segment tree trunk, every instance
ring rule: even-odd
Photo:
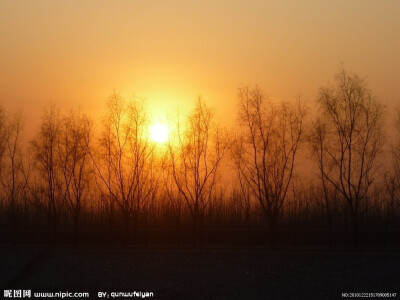
[[[129,213],[125,213],[124,216],[124,222],[123,239],[123,247],[127,247],[128,243],[129,231],[130,220],[130,216]]]
[[[245,220],[247,229],[247,241],[249,245],[253,244],[252,230],[251,225],[251,221],[250,214],[249,210],[246,210],[246,216]]]
[[[134,245],[137,245],[139,243],[138,230],[138,212],[136,211],[134,215],[134,217],[133,222],[134,220],[133,228],[134,226],[133,231],[133,241]]]
[[[177,216],[176,220],[177,224],[176,222],[177,230],[177,245],[180,246],[181,244],[181,213],[179,210]]]
[[[57,217],[55,205],[52,205],[51,211],[50,224],[50,232],[51,246],[54,248],[56,244],[57,236]]]
[[[204,216],[205,215],[201,214],[199,219],[200,223],[199,221],[200,229],[200,239],[199,244],[202,246],[204,243]]]
[[[328,205],[327,209],[327,213],[328,231],[328,244],[331,249],[333,246],[333,236],[332,219],[332,214]]]
[[[197,245],[197,224],[198,218],[197,214],[193,214],[193,231],[192,235],[193,239],[193,246],[196,247]]]
[[[345,243],[347,247],[349,244],[349,235],[348,230],[349,232],[348,227],[349,227],[348,224],[348,218],[347,211],[348,210],[344,209],[344,218],[345,234]]]
[[[353,234],[353,246],[354,250],[358,250],[359,246],[359,242],[358,227],[358,213],[356,209],[355,208],[353,212],[352,210],[352,216]]]
[[[114,212],[113,207],[111,204],[110,206],[108,218],[108,243],[111,244],[113,243],[114,230]]]
[[[13,245],[16,246],[17,242],[17,233],[16,216],[16,212],[14,200],[12,200],[12,210],[11,214],[12,230],[13,239],[12,237],[13,243]]]
[[[277,244],[277,223],[276,216],[272,215],[271,215],[269,219],[270,231],[270,245],[272,249],[275,249]]]
[[[144,236],[145,240],[146,241],[144,241],[147,248],[149,245],[149,238],[148,221],[148,213],[146,210],[143,215],[144,219],[144,224],[145,238]]]
[[[79,225],[79,214],[77,213],[75,213],[74,218],[74,230],[73,241],[74,245],[78,245],[78,240],[79,236],[78,238],[79,233],[78,229]]]
[[[52,229],[52,247],[54,248],[56,244],[57,236],[57,221],[56,216],[53,216]]]

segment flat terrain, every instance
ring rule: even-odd
[[[400,294],[400,252],[342,252],[289,250],[245,249],[212,248],[196,249],[154,248],[147,249],[89,248],[70,248],[66,247],[53,249],[41,248],[5,248],[0,248],[0,283],[3,288],[18,288],[45,291],[49,290],[90,291],[95,299],[98,291],[153,291],[156,298],[160,297],[172,299],[341,299],[344,292],[387,292]]]

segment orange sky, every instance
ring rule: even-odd
[[[106,99],[114,89],[126,96],[135,95],[147,98],[151,111],[158,120],[168,111],[179,107],[184,112],[193,105],[198,94],[203,95],[224,120],[234,120],[237,87],[258,84],[273,98],[290,99],[301,93],[306,100],[313,101],[320,86],[332,80],[340,62],[352,71],[368,76],[371,88],[383,103],[400,105],[400,0],[306,1],[120,1],[30,1],[0,0],[0,100],[7,109],[22,107],[28,123],[36,124],[45,105],[53,101],[66,109],[79,106],[86,112],[95,116],[103,111]]]

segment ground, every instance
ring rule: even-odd
[[[81,247],[77,248],[65,247],[52,249],[44,248],[19,248],[5,247],[0,249],[0,283],[3,288],[17,288],[45,291],[49,290],[90,291],[94,299],[99,291],[145,291],[154,292],[155,298],[182,299],[341,299],[343,293],[363,292],[384,293],[399,293],[396,298],[400,297],[400,253],[396,252],[347,251],[301,250],[271,250],[263,248],[246,249],[212,248],[191,249],[163,248],[134,249]]]

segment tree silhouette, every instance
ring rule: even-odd
[[[321,118],[317,118],[311,125],[311,129],[309,133],[308,140],[310,144],[312,152],[317,161],[319,170],[320,172],[320,176],[325,207],[328,225],[329,245],[333,246],[332,209],[333,202],[338,200],[337,194],[337,190],[329,183],[325,176],[325,171],[327,167],[327,158],[325,157],[327,154],[324,147],[329,137],[327,131],[327,124]]]
[[[68,116],[66,116],[61,120],[60,131],[60,141],[58,150],[62,173],[64,186],[65,186],[67,203],[72,212],[73,220],[74,235],[73,240],[76,245],[78,242],[79,224],[83,207],[86,203],[90,189],[90,177],[91,175],[89,150],[90,152],[92,129],[92,122],[86,116],[71,112]]]
[[[187,237],[193,237],[193,245],[204,244],[205,227],[210,241],[221,243],[267,243],[276,248],[280,235],[285,241],[290,233],[289,244],[308,243],[308,238],[324,233],[330,245],[341,246],[342,240],[338,235],[344,230],[346,244],[353,239],[354,247],[358,247],[358,230],[375,230],[364,240],[371,245],[373,235],[381,233],[383,227],[387,246],[396,246],[395,230],[399,226],[400,168],[400,111],[395,128],[397,135],[391,144],[390,156],[382,156],[382,164],[378,163],[383,143],[383,107],[372,95],[364,80],[342,69],[337,76],[334,84],[320,89],[314,120],[307,125],[305,108],[301,102],[271,101],[258,87],[238,89],[238,123],[229,133],[219,126],[214,109],[210,107],[200,97],[184,122],[177,120],[177,128],[170,125],[169,139],[164,143],[156,143],[150,139],[150,119],[144,101],[126,101],[117,93],[112,94],[107,103],[106,111],[99,124],[95,124],[81,112],[64,113],[54,106],[49,106],[44,113],[38,130],[29,147],[25,147],[23,119],[20,112],[10,113],[0,108],[0,223],[4,228],[4,243],[36,243],[36,237],[42,237],[42,230],[48,227],[49,241],[53,246],[65,234],[73,236],[73,243],[83,242],[80,236],[87,235],[86,243],[111,243],[121,239],[123,245],[156,242],[188,243]],[[308,173],[295,173],[305,132],[315,162]],[[383,180],[376,179],[381,174],[378,167],[385,168]],[[269,236],[263,237],[265,225]],[[226,154],[230,154],[230,161],[224,159]]]
[[[393,161],[394,176],[395,184],[397,188],[398,191],[400,191],[400,110],[397,110],[396,127],[395,127],[397,135],[397,140],[394,145],[392,149]],[[399,199],[398,196],[397,199]]]
[[[257,87],[253,89],[245,88],[239,89],[239,124],[241,132],[235,143],[235,161],[244,183],[251,188],[252,193],[259,202],[269,224],[271,248],[275,248],[277,240],[277,228],[282,207],[287,195],[293,174],[295,160],[303,130],[304,109],[300,104],[292,105],[286,102],[276,104],[266,98],[260,89]]]
[[[218,167],[228,148],[228,144],[226,140],[223,136],[222,131],[214,121],[215,115],[214,110],[206,105],[203,99],[199,98],[194,109],[188,118],[184,129],[178,124],[176,140],[169,143],[169,152],[173,179],[189,210],[192,217],[193,225],[193,241],[194,245],[203,244],[204,217],[206,209],[210,202],[216,183]],[[198,234],[200,229],[200,237]]]
[[[21,135],[23,127],[23,120],[21,111],[7,117],[5,121],[7,123],[3,129],[7,133],[4,133],[3,158],[1,162],[0,182],[6,199],[13,232],[13,243],[16,244],[17,234],[17,219],[22,203],[25,199],[26,195],[29,176],[29,161],[23,160],[22,147],[22,139]]]
[[[139,101],[129,102],[125,102],[120,95],[114,93],[110,98],[108,102],[108,109],[107,114],[103,121],[103,130],[101,136],[97,155],[94,159],[94,163],[97,175],[104,189],[109,193],[110,197],[117,205],[120,209],[122,214],[124,226],[123,232],[124,232],[123,244],[127,246],[132,218],[134,227],[135,239],[139,214],[143,208],[147,201],[151,200],[158,184],[157,175],[155,171],[154,157],[154,147],[149,140],[148,127],[149,120],[145,110],[144,103]]]
[[[386,226],[388,229],[391,219],[392,215],[396,212],[396,208],[400,208],[400,111],[398,108],[395,123],[395,137],[394,142],[391,146],[391,154],[392,156],[391,163],[392,168],[385,175],[385,188],[388,194],[388,197],[386,205]]]
[[[337,75],[335,86],[321,88],[318,100],[321,112],[320,122],[314,124],[314,131],[318,138],[314,140],[314,148],[318,148],[319,154],[319,164],[323,180],[330,183],[346,201],[351,216],[353,231],[353,247],[358,248],[358,218],[360,203],[368,198],[368,193],[375,179],[375,163],[383,143],[382,125],[383,109],[382,105],[374,99],[364,80],[342,68]]]
[[[31,142],[34,155],[34,163],[35,169],[38,173],[36,179],[40,188],[45,194],[46,200],[44,204],[48,219],[50,232],[51,232],[50,239],[52,245],[54,246],[56,242],[58,226],[61,210],[65,202],[65,190],[63,190],[61,172],[58,156],[60,137],[60,119],[59,112],[52,104],[49,109],[45,111],[40,128],[39,132],[34,140]]]

